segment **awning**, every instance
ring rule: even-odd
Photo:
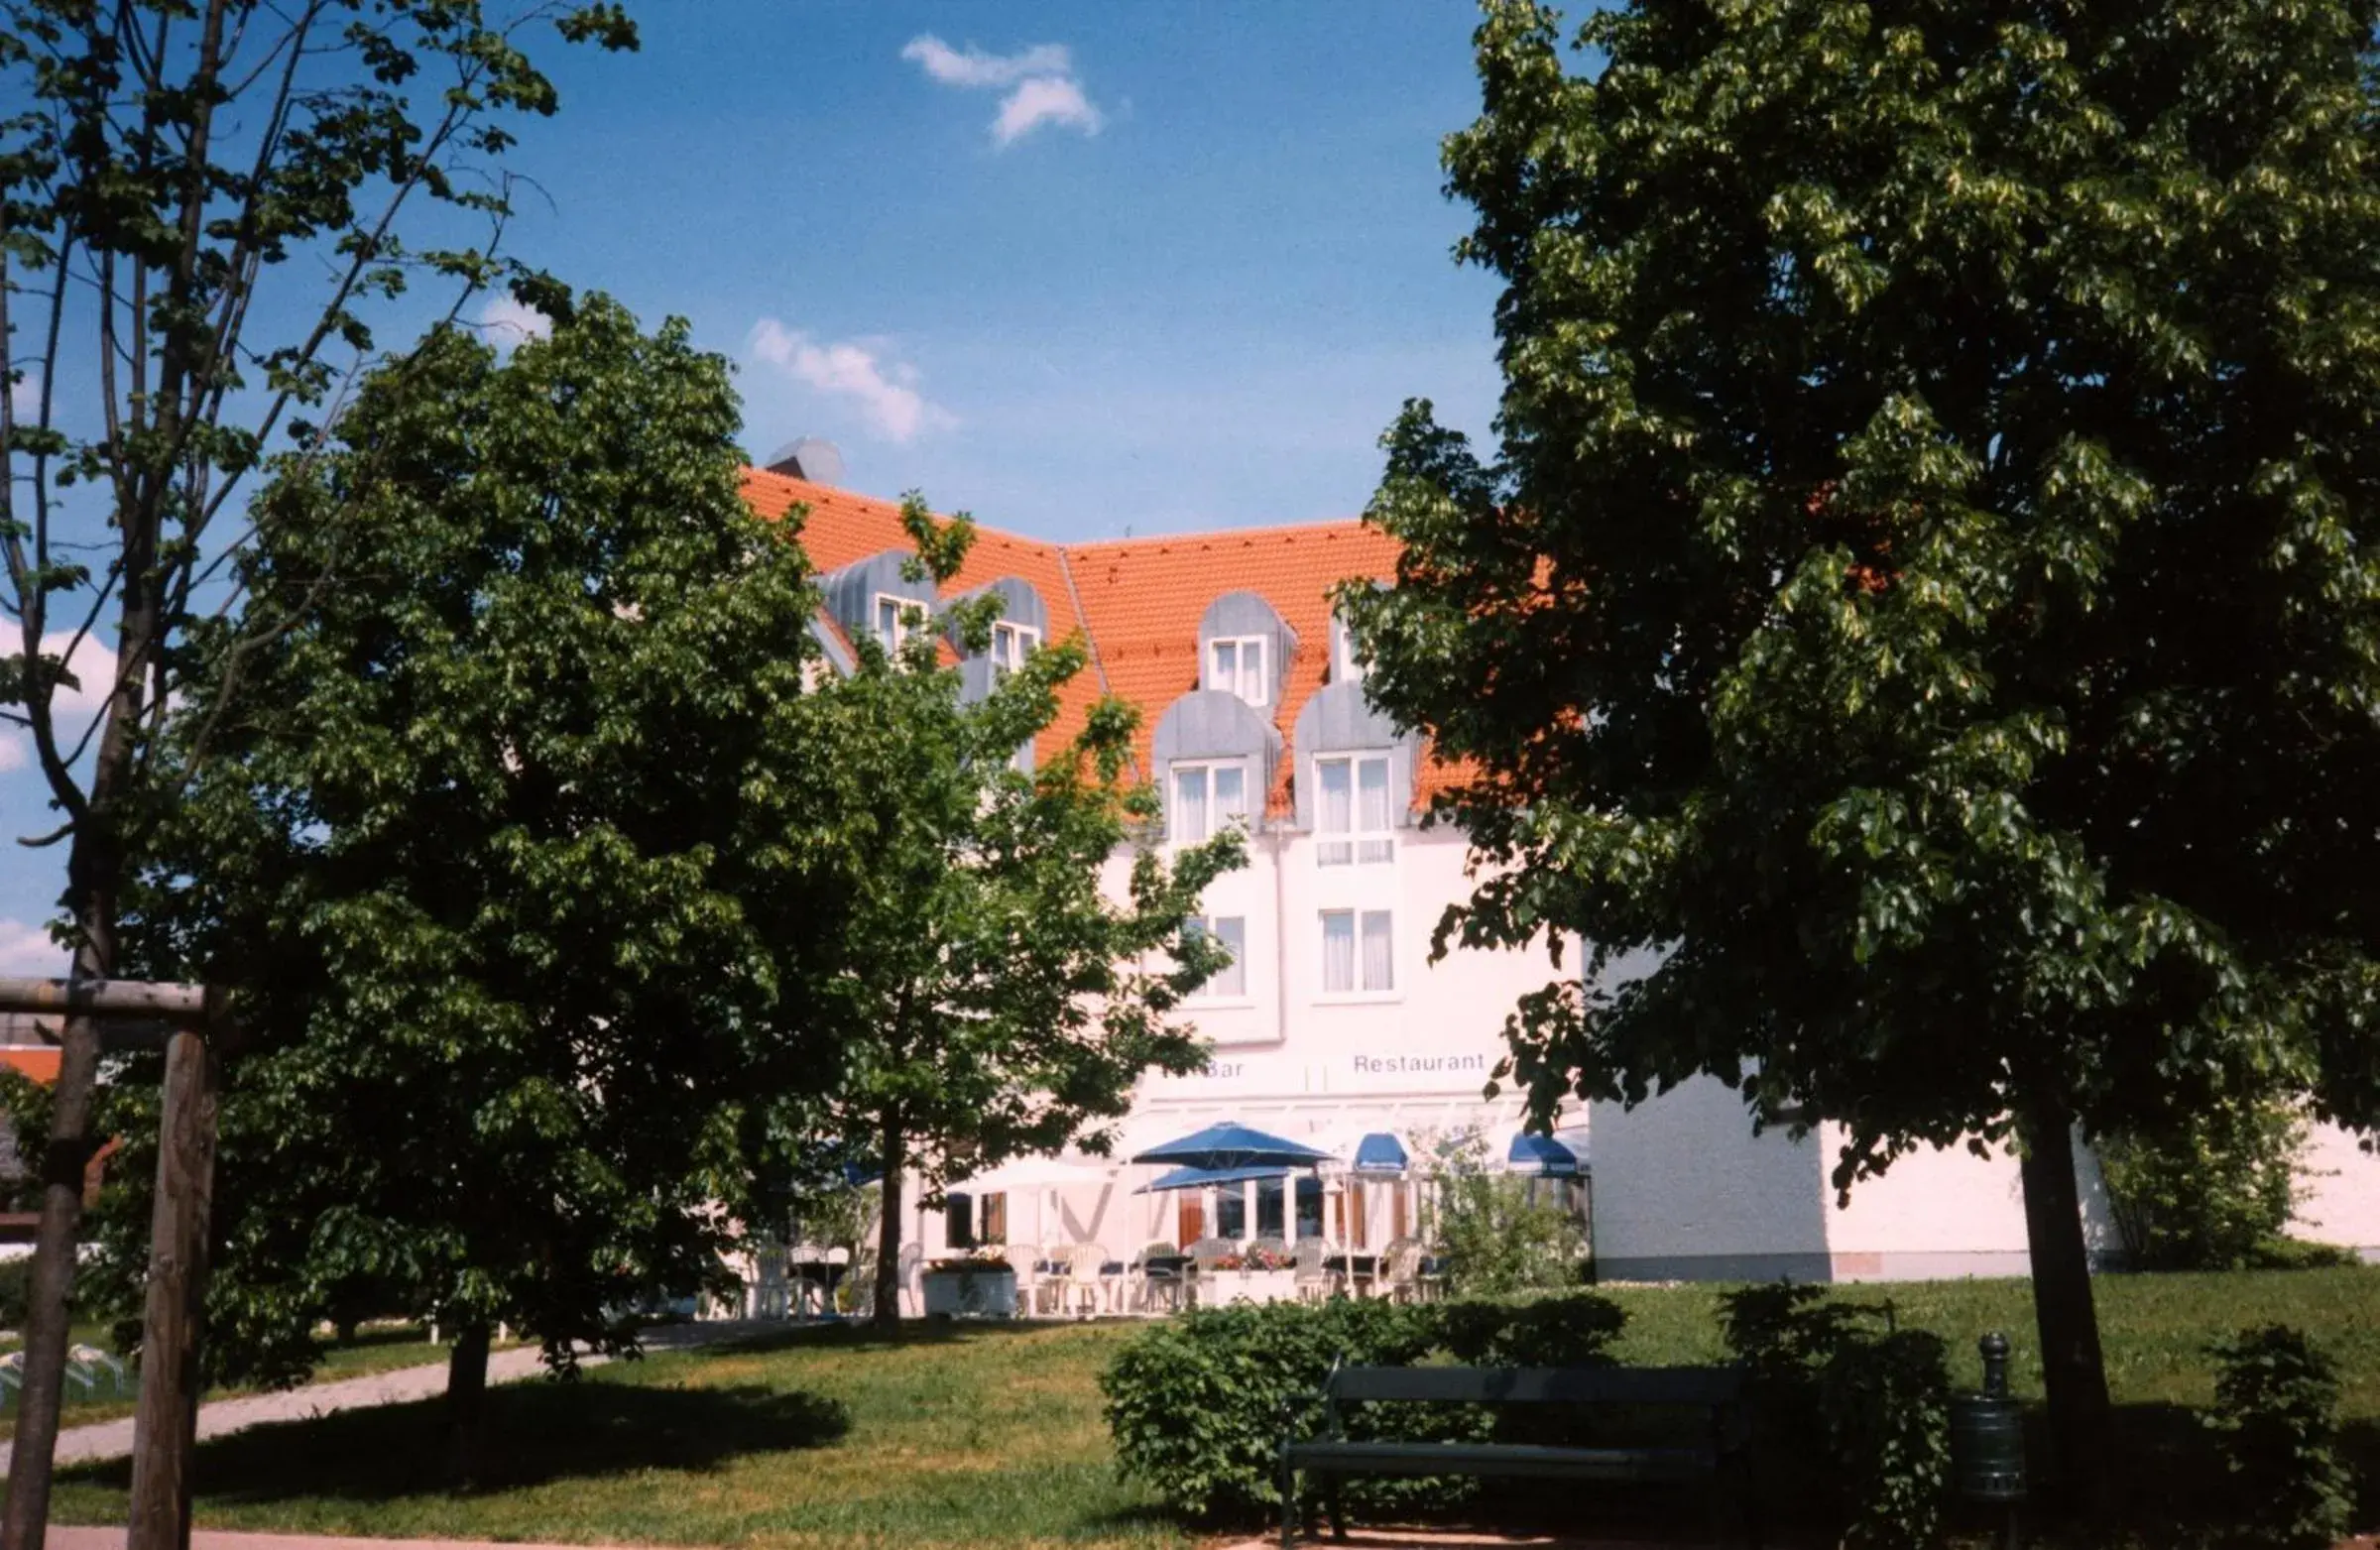
[[[1509,1173],[1539,1177],[1576,1177],[1585,1171],[1584,1161],[1572,1147],[1555,1136],[1521,1132],[1511,1137],[1504,1163],[1504,1170]]]

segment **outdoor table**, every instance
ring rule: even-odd
[[[786,1265],[787,1280],[795,1286],[794,1303],[797,1310],[807,1308],[814,1289],[821,1315],[830,1315],[834,1313],[835,1289],[848,1272],[849,1264],[819,1260],[791,1260]]]

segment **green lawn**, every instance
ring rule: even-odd
[[[1203,1537],[1153,1511],[1141,1492],[1115,1480],[1099,1408],[1096,1375],[1132,1327],[924,1328],[889,1345],[854,1331],[824,1330],[590,1371],[579,1384],[532,1383],[492,1391],[494,1438],[482,1489],[462,1495],[444,1490],[435,1405],[397,1406],[253,1432],[205,1446],[198,1469],[200,1526],[385,1535],[783,1546],[1188,1544]],[[2189,1496],[2171,1478],[2195,1433],[2187,1409],[2204,1403],[2212,1385],[2202,1348],[2218,1332],[2270,1319],[2303,1325],[2339,1356],[2348,1373],[2347,1410],[2356,1449],[2380,1474],[2380,1270],[2328,1270],[2108,1279],[2099,1283],[2101,1318],[2138,1490],[2170,1505]],[[1996,1327],[2016,1341],[2018,1383],[2037,1394],[2028,1289],[2019,1281],[1852,1287],[1846,1295],[1892,1302],[1902,1323],[1933,1329],[1952,1342],[1961,1382],[1972,1380],[1974,1337]],[[1718,1358],[1715,1287],[1612,1288],[1630,1316],[1620,1355],[1641,1364]],[[72,1472],[60,1489],[61,1521],[121,1520],[125,1475],[122,1466]]]
[[[351,1341],[332,1343],[311,1381],[325,1382],[409,1367],[446,1362],[446,1348],[430,1345],[421,1329],[408,1327],[361,1332]],[[61,1428],[112,1420],[132,1413],[136,1403],[129,1384],[137,1380],[137,1373],[127,1365],[127,1390],[117,1394],[103,1385],[87,1396],[69,1383],[60,1411]],[[75,1328],[72,1341],[110,1350],[106,1332],[95,1326]],[[12,1397],[0,1417],[0,1438],[13,1437],[16,1427],[16,1402]],[[252,1389],[210,1391],[208,1398],[225,1397]]]

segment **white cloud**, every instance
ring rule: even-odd
[[[52,940],[46,926],[22,922],[13,918],[0,918],[0,975],[46,978],[63,977],[68,967],[67,954]]]
[[[1073,72],[1069,51],[1062,45],[1036,45],[1010,55],[989,55],[972,45],[957,51],[930,33],[911,40],[902,50],[901,58],[918,62],[930,77],[941,83],[964,87],[991,87],[1011,85],[1031,76],[1069,75]]]
[[[547,315],[520,301],[507,292],[491,297],[478,315],[477,325],[489,342],[506,351],[529,339],[545,339],[551,335],[552,321]]]
[[[103,707],[113,684],[117,661],[114,652],[86,635],[67,661],[67,668],[78,681],[78,685],[60,684],[52,700],[53,723],[61,753],[70,750]],[[9,723],[0,733],[0,773],[31,764],[33,752],[30,733]],[[44,655],[64,656],[72,640],[71,632],[60,631],[45,634],[41,642]]]
[[[881,343],[861,340],[818,341],[802,330],[790,329],[774,317],[764,317],[752,330],[747,347],[756,358],[778,368],[817,393],[851,401],[875,432],[889,441],[906,442],[923,430],[948,428],[956,423],[954,416],[927,400],[917,388],[918,373],[908,365],[886,358]]]
[[[902,58],[918,62],[932,80],[964,88],[1010,88],[1002,99],[992,127],[994,145],[1004,149],[1043,125],[1057,125],[1095,136],[1104,126],[1105,116],[1089,99],[1075,73],[1069,52],[1063,45],[1040,44],[1007,55],[989,55],[971,45],[958,51],[931,34],[915,38],[902,50]]]
[[[1003,100],[992,130],[996,144],[1004,148],[1045,123],[1074,128],[1095,136],[1104,124],[1103,115],[1087,98],[1073,78],[1043,77],[1023,81]]]

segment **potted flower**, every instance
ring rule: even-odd
[[[987,1249],[980,1249],[928,1261],[921,1276],[924,1312],[928,1315],[1014,1317],[1016,1310],[1016,1279],[1014,1269],[1001,1252]]]

